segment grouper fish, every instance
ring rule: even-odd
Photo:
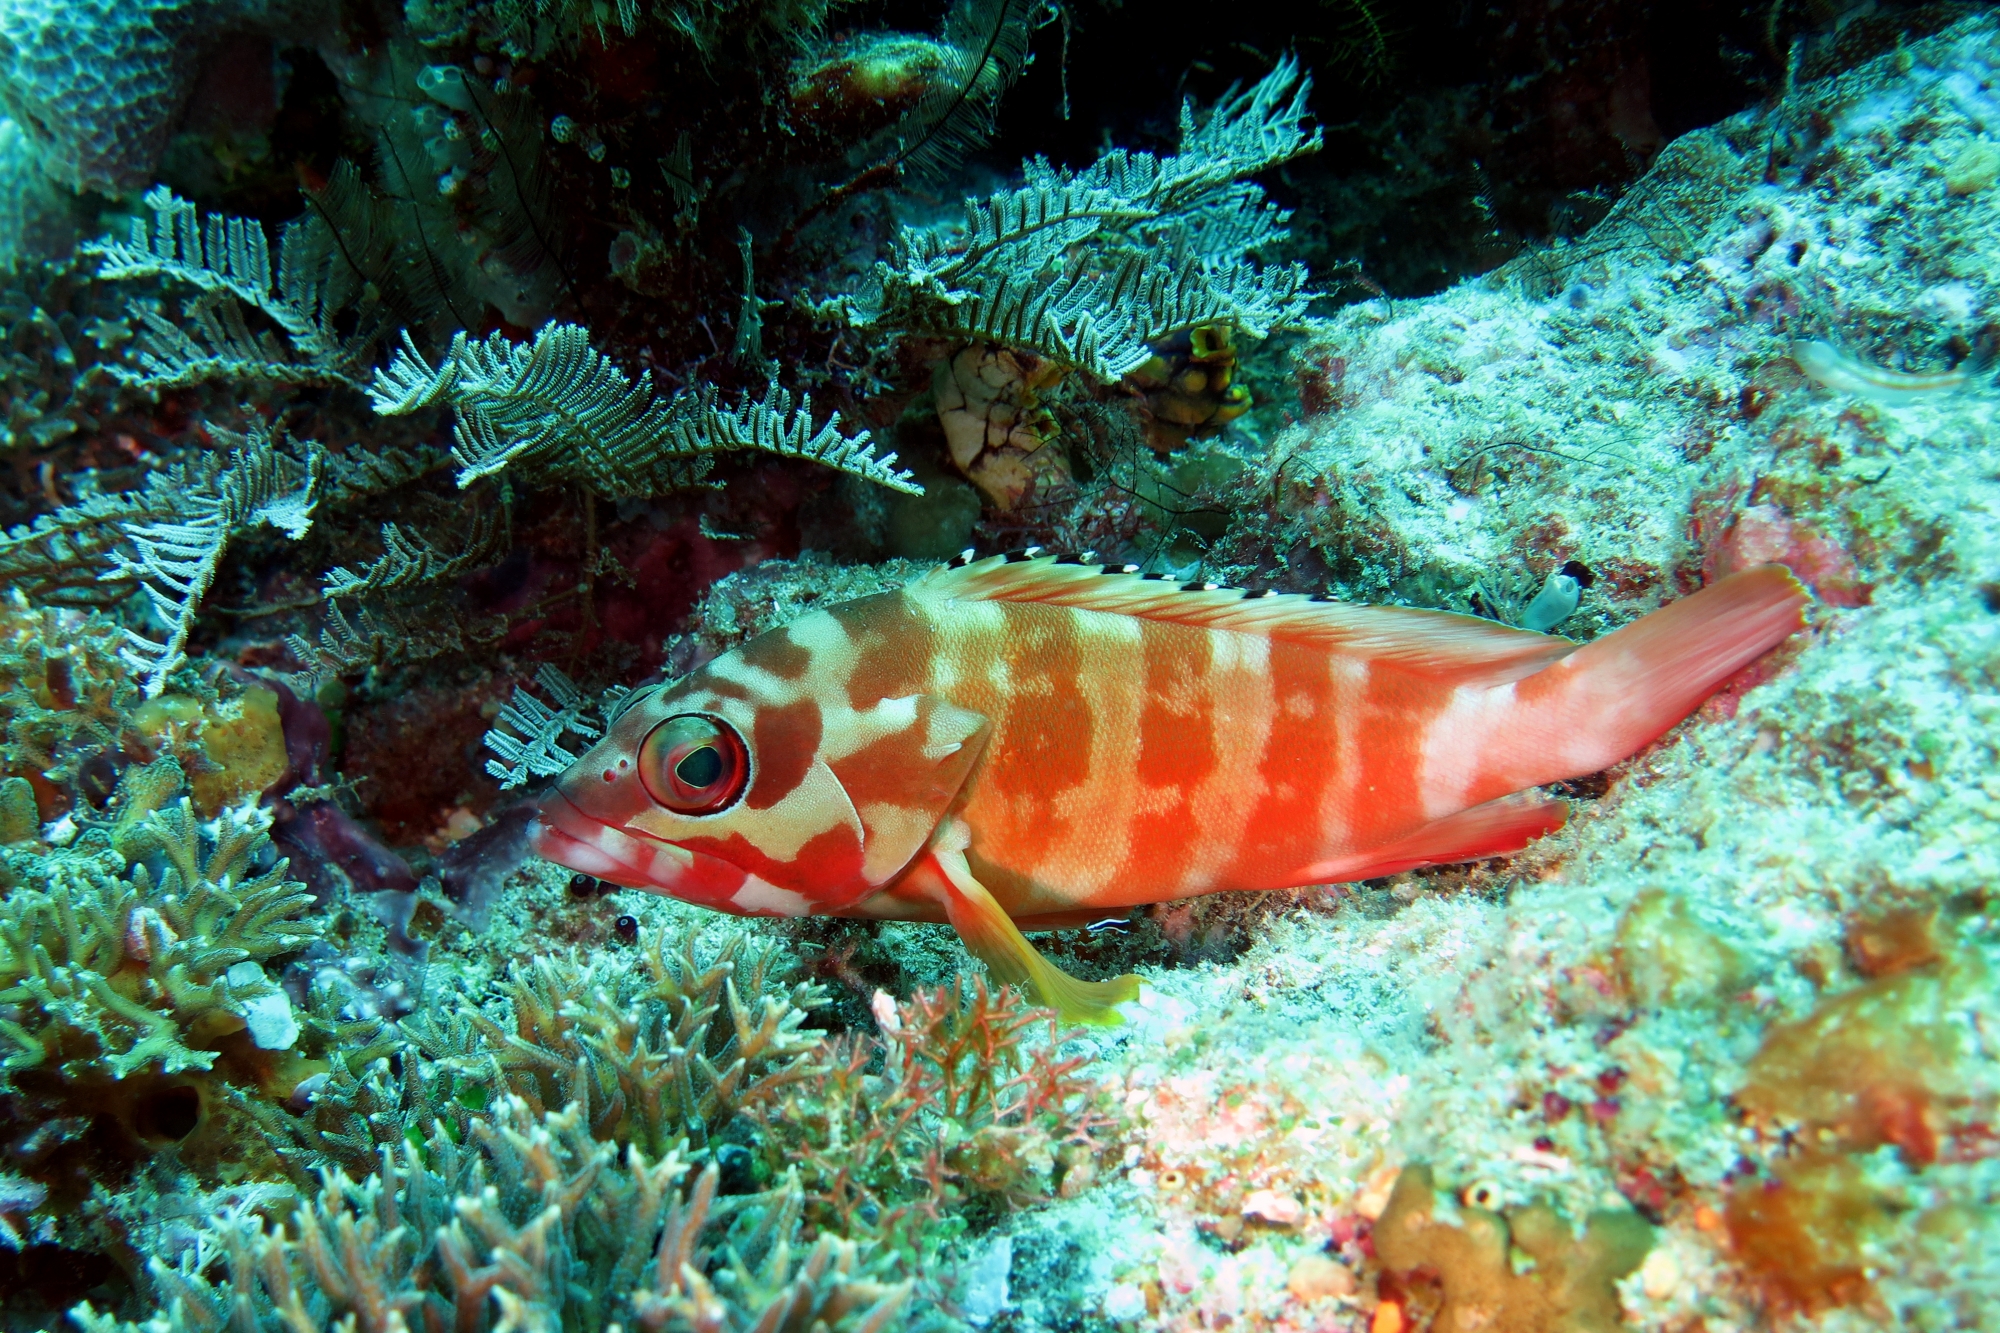
[[[947,921],[994,974],[1076,1021],[1114,1021],[1138,978],[1082,982],[1049,963],[1021,933],[1202,894],[1350,881],[1512,853],[1564,824],[1567,805],[1536,787],[1597,772],[1634,754],[1692,711],[1722,683],[1800,628],[1808,598],[1789,572],[1775,564],[1742,571],[1585,645],[1458,614],[1181,585],[1121,568],[1043,556],[1030,552],[956,561],[899,589],[814,612],[637,696],[543,799],[532,839],[540,855],[586,874],[734,914]]]

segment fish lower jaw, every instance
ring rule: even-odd
[[[738,915],[770,917],[812,915],[817,905],[800,893],[771,884],[721,859],[665,842],[637,836],[594,819],[558,793],[550,793],[530,829],[530,845],[535,854],[562,866],[628,888],[644,890],[692,904]]]
[[[536,855],[571,870],[609,880],[619,879],[628,868],[604,852],[562,831],[537,822],[530,828],[530,845]]]
[[[642,842],[620,832],[584,819],[585,828],[576,830],[553,823],[547,810],[530,825],[530,845],[535,854],[572,870],[627,887],[668,893],[679,878],[693,866],[694,854],[672,844]]]

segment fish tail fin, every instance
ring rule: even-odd
[[[1785,567],[1770,563],[1734,574],[1585,646],[1515,684],[1508,731],[1506,790],[1596,772],[1631,756],[1691,713],[1735,673],[1770,651],[1803,626],[1808,594]]]

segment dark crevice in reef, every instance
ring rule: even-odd
[[[139,1311],[123,1309],[134,1295],[126,1275],[108,1255],[82,1252],[47,1244],[29,1244],[17,1247],[0,1246],[0,1325],[12,1333],[62,1326],[69,1310],[87,1298],[101,1309],[107,1307],[132,1316]]]

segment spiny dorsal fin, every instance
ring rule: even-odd
[[[1323,645],[1327,649],[1431,674],[1478,674],[1497,684],[1525,676],[1576,650],[1572,641],[1454,613],[1399,607],[1367,607],[1263,590],[1242,591],[1205,583],[1182,584],[1137,572],[1134,566],[1106,566],[1050,557],[1031,547],[1027,551],[975,560],[964,557],[919,579],[908,591],[923,597],[1046,604]]]

